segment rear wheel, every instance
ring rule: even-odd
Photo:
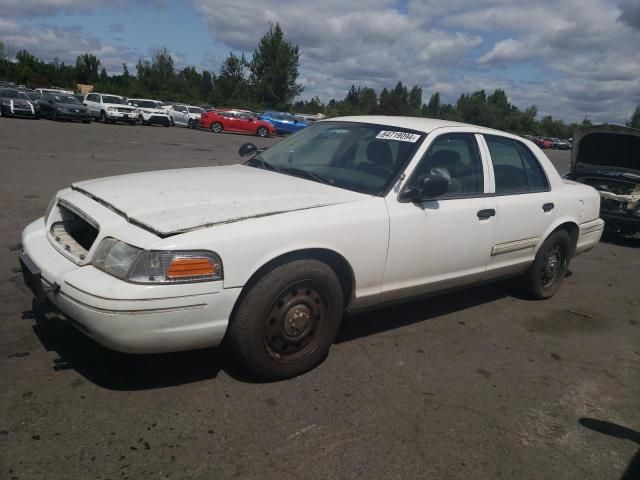
[[[257,135],[261,137],[266,137],[268,136],[268,132],[267,128],[262,126],[263,127],[259,127],[257,131]]]
[[[555,294],[560,287],[568,268],[569,262],[570,242],[570,238],[568,234],[565,230],[558,230],[550,235],[543,243],[536,255],[535,259],[527,271],[522,277],[521,282],[523,293],[536,299],[542,299],[549,298]]]
[[[274,268],[255,283],[242,298],[229,327],[225,341],[235,355],[247,370],[258,377],[271,380],[289,378],[299,375],[317,366],[327,355],[340,326],[343,310],[343,294],[340,282],[334,271],[325,263],[315,260],[296,260]]]
[[[211,130],[215,133],[221,133],[223,129],[223,127],[219,122],[215,122],[210,126]]]

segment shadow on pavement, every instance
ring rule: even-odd
[[[591,418],[583,417],[578,420],[581,425],[591,430],[623,440],[629,440],[640,446],[640,432],[619,425],[611,422]],[[640,479],[640,450],[638,450],[632,459],[620,480],[636,480]]]
[[[73,369],[90,381],[103,388],[122,391],[146,390],[196,382],[216,378],[219,372],[223,371],[236,380],[249,383],[260,382],[242,371],[223,347],[176,353],[138,355],[116,352],[103,347],[78,331],[67,322],[49,317],[46,312],[35,309],[31,314],[36,322],[33,329],[47,351],[57,352],[59,358],[54,360],[52,367],[55,371]],[[400,304],[345,318],[335,343],[345,342],[424,321],[443,315],[467,309],[502,298],[506,296],[504,284],[493,284]]]

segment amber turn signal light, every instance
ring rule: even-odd
[[[168,267],[166,277],[172,279],[190,277],[211,276],[216,274],[215,266],[210,259],[201,257],[193,257],[189,258],[177,258],[172,261]]]

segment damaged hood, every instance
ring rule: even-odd
[[[640,130],[627,127],[612,125],[599,125],[585,128],[578,130],[573,141],[571,164],[571,172],[575,175],[588,173],[609,176],[617,176],[632,180],[640,181]]]
[[[240,221],[260,217],[348,202],[364,199],[367,195],[342,189],[296,177],[242,165],[178,169],[124,175],[73,183],[72,188],[89,196],[127,218],[131,222],[139,225],[163,237],[213,225]]]

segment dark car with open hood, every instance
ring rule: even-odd
[[[599,191],[601,198],[600,216],[605,220],[606,230],[629,234],[640,233],[640,130],[616,125],[602,125],[584,128],[578,131],[574,139],[570,172],[565,178],[593,186]]]

